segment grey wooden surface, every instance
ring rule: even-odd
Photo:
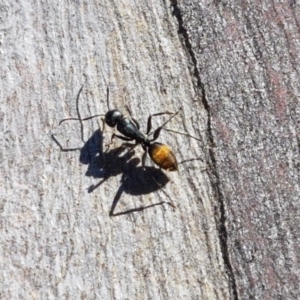
[[[17,3],[5,1],[0,4],[0,109],[2,136],[0,158],[0,299],[299,299],[299,62],[299,4],[292,1],[286,3],[245,1],[241,3],[214,1],[109,1],[37,2],[25,0]],[[183,110],[167,126],[171,129],[192,134],[196,139],[163,130],[159,140],[173,148],[179,162],[179,172],[160,172],[148,159],[145,171],[141,166],[143,151],[140,147],[114,155],[121,142],[117,138],[106,152],[113,129],[104,127],[100,118],[84,122],[82,139],[80,123],[72,121],[57,125],[62,118],[77,117],[76,98],[82,85],[84,85],[79,101],[80,115],[84,117],[107,112],[106,93],[108,85],[110,93],[109,106],[126,112],[128,106],[145,132],[149,115],[157,112]],[[61,152],[52,135],[66,148],[82,148],[78,151]],[[154,118],[154,127],[164,123],[165,116]],[[117,216],[110,217],[109,212],[115,201]]]

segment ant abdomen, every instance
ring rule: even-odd
[[[156,142],[154,143],[149,144],[148,149],[148,153],[154,163],[160,167],[166,170],[171,171],[176,171],[178,170],[178,166],[176,158],[173,152],[170,148],[170,147],[166,145],[161,143]]]

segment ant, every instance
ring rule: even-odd
[[[146,134],[143,134],[140,130],[140,125],[132,116],[131,112],[128,106],[126,105],[128,111],[131,119],[125,117],[118,109],[109,110],[105,115],[101,114],[82,119],[80,118],[70,118],[61,120],[59,124],[68,120],[79,120],[80,122],[101,116],[105,116],[105,122],[108,126],[117,128],[118,132],[123,135],[113,134],[111,138],[111,142],[116,137],[124,141],[135,141],[136,145],[140,144],[145,152],[142,159],[142,165],[145,166],[145,161],[147,153],[148,153],[152,161],[161,168],[170,171],[178,171],[178,163],[175,155],[168,145],[157,142],[155,142],[158,138],[162,129],[163,129],[166,124],[180,112],[182,108],[180,108],[177,112],[173,113],[167,111],[153,114],[148,117],[147,128]],[[150,132],[152,128],[152,117],[163,115],[165,114],[170,114],[171,116],[169,119],[156,129],[154,130],[152,139],[149,139]],[[109,109],[109,89],[107,86],[107,103]],[[82,86],[77,97],[77,102],[83,87]]]
[[[68,120],[76,120],[80,122],[81,128],[81,140],[85,143],[83,136],[83,121],[91,119],[96,117],[105,116],[103,128],[106,124],[111,127],[116,127],[118,132],[123,135],[113,134],[111,137],[111,142],[116,137],[124,141],[135,141],[135,144],[122,144],[116,152],[106,153],[110,157],[115,157],[118,152],[125,146],[131,146],[132,149],[137,145],[141,145],[144,151],[142,162],[142,168],[137,168],[138,160],[129,160],[129,164],[135,167],[136,173],[138,177],[144,173],[151,178],[155,186],[147,184],[146,190],[142,187],[145,192],[153,191],[166,185],[168,179],[160,169],[145,167],[145,161],[148,152],[151,159],[156,165],[165,170],[172,171],[178,170],[178,163],[175,155],[168,145],[156,142],[162,129],[188,136],[199,141],[201,140],[187,133],[183,133],[165,128],[165,125],[183,109],[181,108],[175,113],[166,111],[150,115],[148,118],[146,135],[141,132],[139,123],[134,119],[128,106],[126,105],[130,118],[124,117],[122,113],[118,110],[109,108],[109,89],[107,85],[107,100],[108,112],[105,114],[99,114],[82,119],[79,110],[79,99],[83,86],[82,86],[78,93],[76,102],[77,118],[68,118],[60,121],[59,125]],[[115,197],[109,215],[116,216],[146,209],[147,208],[165,203],[175,208],[172,202],[162,202],[129,210],[124,212],[114,213],[114,211],[123,191],[125,190],[134,195],[141,192],[136,190],[134,186],[130,185],[131,180],[127,180],[123,174],[122,180],[122,184]],[[164,123],[152,132],[150,132],[152,128],[152,117],[166,114],[172,115]],[[103,179],[96,186],[92,185],[89,189],[89,193],[96,189],[112,174],[108,171],[110,173],[102,175]],[[64,149],[52,134],[52,139],[55,141],[62,151],[67,151],[82,150],[83,148]],[[161,176],[159,182],[148,171],[158,170],[153,174]],[[130,153],[129,158],[134,154]],[[152,135],[152,139],[148,137]],[[182,163],[190,160],[180,162]],[[166,194],[169,199],[171,198]]]

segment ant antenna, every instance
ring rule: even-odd
[[[182,107],[180,107],[178,111],[174,113],[171,117],[160,126],[162,128],[172,119],[182,110]]]
[[[202,142],[202,140],[192,135],[191,135],[187,132],[183,132],[174,130],[167,128],[163,127],[172,119],[181,111],[182,111],[182,107],[180,107],[178,111],[172,114],[170,118],[163,123],[158,129],[161,128],[159,129],[164,129],[166,131],[175,133],[189,137],[201,142]],[[158,130],[156,128],[156,130],[150,133],[149,135],[153,134],[153,133]]]
[[[82,86],[78,94],[76,103],[76,107],[78,118],[67,118],[60,121],[59,124],[60,126],[63,122],[68,121],[80,121],[81,125],[82,136],[83,138],[83,123],[81,122],[88,120],[98,117],[102,116],[106,116],[103,114],[99,114],[85,118],[82,119],[80,114],[79,111],[79,96],[83,88],[83,86]],[[107,103],[109,109],[109,86],[107,86]]]
[[[154,132],[154,136],[159,135],[160,132],[168,122],[176,116],[182,109],[182,107],[180,107],[178,111],[174,113],[167,112],[159,113],[153,115],[151,116],[156,116],[164,114],[171,114],[171,117],[168,119],[160,126],[155,130],[149,133],[147,131],[148,136],[151,136]],[[151,129],[151,119],[149,122],[149,118],[148,120],[148,129],[150,125],[150,127]],[[151,130],[147,130],[149,131]],[[150,124],[149,123],[150,122]]]
[[[64,122],[68,120],[75,120],[79,121],[78,120],[82,123],[81,120],[82,122],[81,116],[79,110],[79,97],[84,85],[82,85],[78,93],[76,101],[76,110],[78,117],[79,118],[67,118],[60,121],[59,124],[60,125]],[[80,125],[82,126],[82,124]]]
[[[83,125],[79,109],[79,100],[80,94],[82,90],[84,85],[82,85],[78,93],[76,101],[76,110],[78,117],[79,118],[72,118],[64,119],[59,122],[59,125],[65,121],[70,120],[79,120],[80,122],[81,138],[83,142],[85,142],[83,136]]]
[[[186,132],[182,132],[174,130],[168,128],[164,128],[165,131],[166,129],[166,131],[175,133],[189,137],[201,142],[202,142],[202,140],[194,136],[193,136]]]

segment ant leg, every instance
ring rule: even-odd
[[[171,112],[166,112],[168,111],[164,112],[153,114],[148,117],[147,127],[147,131],[146,134],[148,135],[152,128],[152,117],[166,114],[175,114]]]
[[[145,151],[142,157],[142,168],[145,169],[146,160],[147,154],[147,150],[145,149],[143,150]]]
[[[173,113],[172,116],[159,127],[154,131],[153,135],[153,139],[149,140],[152,142],[156,140],[159,136],[160,132],[168,122],[178,114],[182,109],[181,107],[177,112]],[[149,119],[150,119],[150,129],[148,128],[149,131],[151,130],[151,121],[150,117],[149,116],[148,122],[148,126],[149,126]],[[160,114],[154,114],[156,115],[152,115],[155,116]],[[164,113],[159,113],[162,114],[166,114]],[[169,114],[171,113],[167,112],[165,113],[169,113]],[[149,132],[148,133],[146,134],[149,134]]]
[[[131,141],[135,139],[125,137],[120,135],[112,134],[110,143],[107,144],[107,147],[106,152],[107,152],[110,146],[113,142],[113,139],[116,137],[124,141]]]
[[[114,155],[113,156],[115,157],[119,155],[122,151],[128,147],[130,146],[127,144],[122,143],[122,145],[118,147],[115,151]],[[130,144],[134,147],[136,146],[134,144]]]
[[[122,136],[114,134],[112,134],[111,141],[112,143],[112,140],[116,137],[122,140],[126,141],[130,141],[135,140],[133,138],[129,138]]]

